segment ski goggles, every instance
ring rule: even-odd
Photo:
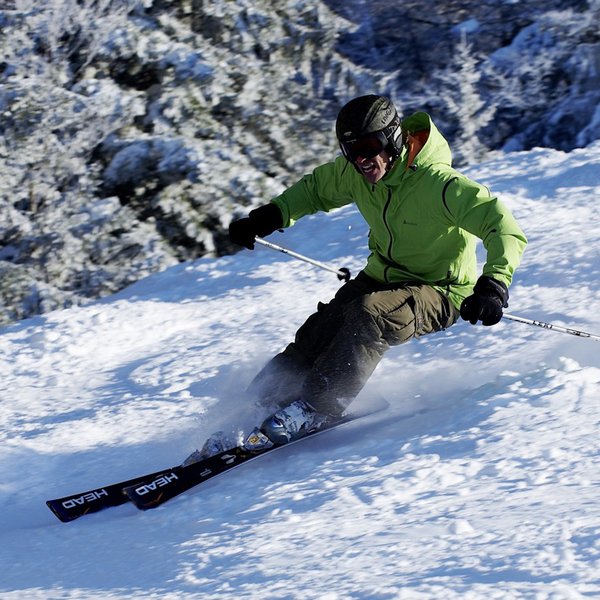
[[[343,154],[346,158],[352,162],[356,162],[359,158],[370,159],[381,153],[388,146],[388,140],[383,131],[381,131],[347,142],[340,142],[340,146]]]

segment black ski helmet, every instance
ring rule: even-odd
[[[403,142],[399,116],[395,107],[391,100],[383,96],[371,94],[355,98],[342,107],[336,121],[336,135],[343,154],[348,160],[353,161],[351,149],[353,145],[362,138],[379,134],[384,145],[382,149],[386,150],[394,160],[400,155]]]

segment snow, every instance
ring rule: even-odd
[[[469,34],[475,34],[481,28],[481,24],[477,18],[471,18],[464,21],[453,27],[453,32],[459,33],[464,35]]]
[[[26,320],[0,330],[0,562],[1,599],[252,598],[289,599],[574,599],[600,597],[600,456],[598,451],[600,371],[600,348],[596,342],[505,320],[491,329],[459,323],[447,331],[390,350],[354,405],[363,409],[383,396],[391,403],[387,411],[269,455],[203,485],[153,511],[141,513],[130,504],[61,524],[44,505],[46,500],[178,463],[214,429],[242,430],[254,424],[258,415],[244,400],[244,387],[269,356],[282,349],[319,300],[327,301],[339,285],[334,275],[259,246],[255,251],[176,265],[104,300]],[[511,291],[510,313],[600,334],[600,268],[599,251],[600,143],[567,154],[547,149],[503,155],[469,170],[469,174],[489,186],[511,207],[531,240]],[[366,228],[355,209],[310,217],[271,240],[324,262],[358,271],[366,258]]]

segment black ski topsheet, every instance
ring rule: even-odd
[[[298,440],[264,450],[251,452],[242,447],[237,447],[185,467],[180,465],[145,474],[134,478],[63,497],[46,501],[47,505],[61,522],[70,522],[83,516],[132,501],[137,507],[143,510],[154,508],[203,482],[264,454],[298,442],[366,416],[382,411],[389,405],[383,400],[378,407],[359,414],[350,414],[337,421]]]
[[[47,507],[63,522],[69,522],[87,514],[97,512],[106,508],[122,505],[130,499],[122,492],[125,487],[136,485],[144,481],[156,478],[166,470],[161,470],[105,486],[63,497],[46,501]]]
[[[250,452],[241,447],[237,447],[184,467],[180,466],[161,473],[156,477],[152,477],[124,488],[123,492],[139,509],[145,510],[154,508],[207,480],[282,446],[275,446],[271,448],[254,452]]]

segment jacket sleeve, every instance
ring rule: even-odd
[[[321,211],[328,211],[353,202],[351,194],[344,191],[348,186],[346,180],[351,173],[347,171],[352,168],[344,158],[340,157],[334,162],[327,163],[316,168],[312,173],[305,176],[271,201],[279,207],[282,214],[284,227],[288,227],[301,217]]]
[[[486,260],[482,274],[493,278],[509,286],[515,270],[519,265],[528,240],[510,211],[497,197],[491,195],[488,189],[464,177],[455,177],[446,183],[442,197],[444,209],[452,224],[461,228],[481,239],[487,252]]]

